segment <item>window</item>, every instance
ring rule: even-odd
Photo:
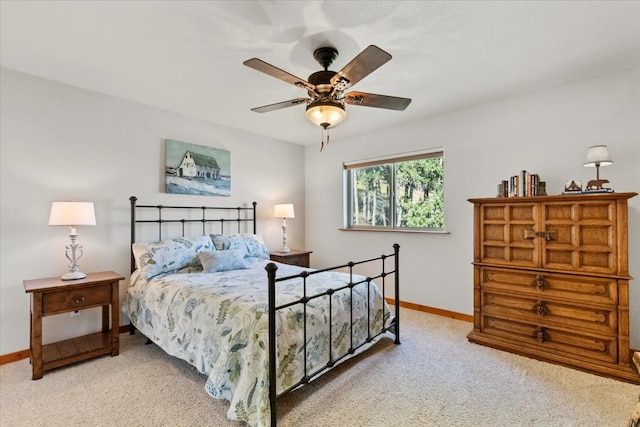
[[[368,229],[438,231],[444,231],[444,153],[440,150],[364,161],[344,163],[345,225],[346,229]]]

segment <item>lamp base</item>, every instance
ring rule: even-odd
[[[74,280],[86,278],[86,274],[78,271],[74,272],[70,272],[65,274],[61,277],[61,280]]]
[[[282,238],[283,245],[280,251],[285,253],[289,253],[291,251],[290,250],[287,243],[287,229],[286,220],[287,219],[283,218],[283,223],[282,227],[283,233],[283,240]]]

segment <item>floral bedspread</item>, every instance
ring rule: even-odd
[[[193,266],[178,273],[165,273],[146,280],[134,271],[122,309],[135,327],[169,354],[187,361],[208,377],[205,388],[212,397],[230,401],[229,419],[246,421],[251,426],[267,426],[271,423],[268,390],[268,332],[267,275],[264,268],[270,260],[251,259],[250,269],[213,273],[194,272]],[[307,305],[307,374],[311,373],[328,363],[330,346],[334,357],[344,354],[350,348],[352,332],[355,347],[366,341],[368,333],[366,308],[367,282],[354,287],[354,310],[353,333],[349,327],[349,289],[332,294],[331,337],[333,344],[329,345],[329,311],[328,296],[312,299]],[[296,304],[277,313],[277,387],[278,393],[300,380],[304,374],[305,359],[302,347],[303,338],[302,305]],[[372,334],[390,325],[393,317],[377,286],[372,282],[370,286],[370,314]],[[344,286],[350,280],[347,273],[327,272],[307,277],[307,296]],[[276,305],[281,305],[302,297],[302,279],[298,278],[277,283]],[[278,263],[277,277],[298,274],[303,268]],[[361,278],[354,276],[354,282]]]

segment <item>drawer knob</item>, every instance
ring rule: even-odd
[[[533,286],[534,286],[539,290],[541,291],[544,290],[547,286],[545,279],[546,278],[542,275],[537,275],[535,281],[534,279]]]
[[[549,310],[544,301],[538,301],[536,305],[536,311],[539,316],[544,316],[548,314],[549,314]]]
[[[85,297],[83,296],[79,296],[74,299],[74,302],[77,304],[81,304],[85,302]]]
[[[536,339],[540,342],[543,343],[549,339],[549,336],[545,327],[538,327],[533,336]]]

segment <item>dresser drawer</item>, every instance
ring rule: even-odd
[[[576,305],[584,304],[597,305],[607,305],[616,306],[618,299],[617,280],[612,278],[583,276],[567,274],[556,274],[538,273],[502,268],[482,267],[480,272],[481,288],[485,291],[491,291],[497,293],[506,293],[547,300],[561,300],[570,302]]]
[[[524,347],[543,350],[547,352],[585,361],[596,361],[617,363],[617,336],[591,334],[586,331],[578,331],[540,323],[521,321],[483,314],[482,319],[482,332],[487,335],[493,336],[513,342],[517,342]]]
[[[53,292],[43,293],[43,315],[74,310],[79,310],[91,307],[110,304],[112,300],[112,289],[110,284]]]
[[[563,302],[559,302],[552,299],[536,298],[486,291],[482,292],[482,312],[487,315],[514,319],[533,324],[559,327],[564,329],[590,332],[615,338],[617,331],[617,311],[614,306],[588,306],[581,304],[577,305]]]

